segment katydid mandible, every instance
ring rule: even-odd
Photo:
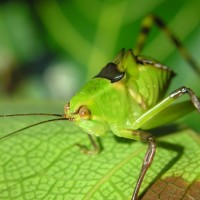
[[[189,88],[182,86],[169,94],[168,96],[164,97],[170,83],[175,74],[171,69],[153,60],[148,59],[139,55],[142,50],[151,27],[155,24],[164,32],[174,44],[183,57],[188,61],[192,68],[200,75],[200,69],[180,42],[171,32],[161,19],[152,14],[144,19],[139,37],[134,50],[131,49],[127,50],[122,49],[116,58],[105,66],[96,76],[81,88],[64,108],[64,114],[52,114],[38,113],[24,114],[2,115],[0,117],[21,116],[43,115],[48,116],[54,116],[57,118],[40,122],[13,132],[1,138],[0,139],[4,139],[14,134],[23,130],[41,124],[61,120],[67,120],[79,126],[83,131],[87,133],[94,149],[90,150],[79,144],[82,151],[88,154],[93,154],[98,153],[100,149],[95,137],[101,136],[110,131],[117,136],[146,142],[148,146],[142,165],[140,173],[132,196],[132,200],[138,199],[140,187],[147,171],[153,161],[156,150],[156,145],[154,137],[148,131],[148,130],[171,122],[187,114],[195,109],[200,113],[200,102],[194,92]],[[189,100],[181,103],[176,103],[177,99],[185,94],[189,95]]]

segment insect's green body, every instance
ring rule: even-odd
[[[168,123],[181,117],[190,112],[196,108],[200,113],[200,102],[194,92],[189,88],[183,86],[174,91],[168,96],[164,98],[170,82],[174,75],[173,71],[166,67],[154,61],[150,60],[134,55],[133,50],[124,51],[123,49],[121,52],[113,62],[106,65],[97,76],[83,86],[83,87],[71,100],[65,107],[65,117],[77,125],[88,134],[94,148],[95,152],[97,152],[99,148],[92,136],[92,135],[101,136],[109,132],[111,132],[117,136],[147,142],[149,146],[145,155],[140,174],[131,200],[136,200],[145,174],[152,162],[156,149],[156,144],[152,135],[144,130],[147,130]],[[175,100],[184,94],[188,94],[191,100],[189,101],[173,104]],[[79,145],[86,153],[91,152],[83,146]]]
[[[70,108],[67,112],[67,117],[71,117],[75,123],[88,133],[100,136],[111,130],[116,136],[132,138],[134,137],[125,133],[128,128],[133,130],[138,129],[135,124],[136,120],[148,110],[155,105],[163,98],[170,81],[174,74],[170,69],[160,64],[134,56],[132,50],[126,52],[122,51],[115,62],[117,68],[119,72],[123,73],[123,77],[119,80],[114,82],[106,78],[98,77],[92,79],[70,100]],[[83,119],[78,115],[78,111],[81,106],[85,106],[90,110],[91,114],[90,119]],[[136,134],[133,139],[139,139]]]
[[[200,69],[179,41],[170,31],[164,23],[156,16],[151,15],[144,19],[143,25],[136,46],[134,50],[122,51],[112,63],[108,63],[92,80],[85,84],[81,90],[75,95],[65,107],[65,114],[46,114],[42,113],[26,114],[0,115],[2,117],[36,115],[54,116],[58,118],[40,122],[15,131],[0,138],[4,139],[16,133],[28,128],[45,123],[60,120],[69,120],[77,125],[88,134],[94,149],[91,151],[79,144],[78,144],[85,153],[94,153],[98,152],[99,148],[92,135],[101,136],[109,132],[111,132],[118,136],[142,141],[148,143],[148,148],[145,155],[138,180],[137,180],[133,195],[132,200],[138,199],[139,190],[146,173],[152,162],[156,149],[156,144],[154,138],[147,130],[170,122],[176,120],[194,110],[200,111],[200,102],[194,92],[189,88],[182,86],[165,97],[166,92],[174,75],[173,71],[155,61],[144,58],[138,56],[143,48],[145,41],[150,29],[154,23],[166,33],[183,56],[198,74],[200,74]],[[176,103],[177,99],[185,94],[189,95],[190,100],[182,102]]]

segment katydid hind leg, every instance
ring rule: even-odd
[[[179,52],[188,63],[199,76],[200,76],[200,67],[187,50],[179,40],[172,32],[162,20],[158,17],[154,15],[150,15],[145,18],[144,18],[140,32],[139,36],[136,42],[136,46],[134,50],[134,54],[137,55],[139,55],[143,49],[147,38],[153,26],[155,25],[162,30],[175,46]]]
[[[137,130],[132,132],[133,137],[138,137],[138,135],[140,136],[140,140],[148,143],[148,145],[149,145],[145,155],[140,173],[132,198],[132,200],[137,200],[139,192],[141,185],[146,173],[152,162],[156,151],[156,145],[154,139],[151,135],[150,133],[141,130]],[[148,122],[149,119],[151,119],[150,115],[158,115],[161,111],[165,109],[178,98],[184,95],[184,94],[188,94],[190,98],[190,100],[194,108],[195,107],[200,113],[200,102],[199,100],[193,91],[189,88],[187,88],[183,86],[179,88],[170,94],[170,96],[165,99],[160,103],[158,107],[154,108],[140,119],[139,120],[143,121],[142,123]]]
[[[171,94],[170,96],[173,98],[178,98],[185,94],[188,94],[192,103],[194,106],[198,111],[199,113],[200,111],[200,101],[192,89],[191,89],[183,86],[179,88],[172,93]]]
[[[163,121],[162,118],[157,118],[157,116],[159,116],[161,112],[168,108],[176,102],[176,100],[186,94],[189,95],[191,103],[194,109],[196,108],[197,111],[200,112],[200,102],[198,98],[194,92],[189,88],[182,86],[173,92],[167,97],[160,102],[145,113],[136,120],[135,121],[132,128],[135,130],[141,128],[141,129],[149,129],[154,128],[158,126],[163,125]],[[154,119],[154,125],[153,123],[152,126],[149,126],[150,124],[149,123],[153,118],[155,119],[159,119],[157,121],[157,123],[156,124]],[[171,118],[170,117],[168,122],[170,122],[170,118],[171,119],[173,119],[173,115],[172,118]],[[148,128],[146,125],[148,124]],[[183,111],[182,113],[184,113]],[[165,117],[164,115],[163,117]]]
[[[153,161],[154,156],[156,151],[156,145],[153,135],[152,137],[150,133],[140,130],[136,130],[138,131],[133,131],[133,135],[135,134],[140,136],[141,140],[142,141],[148,143],[148,148],[145,155],[142,165],[141,169],[136,185],[132,196],[132,200],[137,200],[138,198],[139,191],[144,178],[147,171],[151,165]]]
[[[92,146],[92,149],[90,149],[86,146],[81,144],[76,144],[80,149],[82,153],[89,155],[94,155],[99,153],[101,149],[100,146],[100,145],[96,139],[95,136],[93,136],[89,134],[87,134],[89,139]]]
[[[152,118],[145,122],[145,124],[143,124],[141,128],[147,130],[161,126],[166,125],[167,125],[170,123],[172,123],[177,120],[187,115],[193,111],[195,110],[195,108],[190,100],[185,101],[181,102],[180,102],[170,105],[160,112],[152,117]]]

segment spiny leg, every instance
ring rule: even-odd
[[[133,131],[133,135],[135,135],[135,134],[140,136],[141,141],[149,143],[148,144],[148,148],[145,155],[142,166],[137,182],[132,196],[132,200],[137,200],[139,191],[143,180],[147,171],[152,163],[153,161],[154,156],[156,151],[156,145],[153,135],[152,137],[150,133],[140,130],[136,130],[138,131]]]
[[[92,149],[87,149],[89,148],[84,145],[80,144],[76,144],[80,149],[82,153],[89,155],[94,155],[99,153],[100,151],[100,146],[93,136],[89,134],[87,134],[91,143],[92,147]]]
[[[137,40],[135,50],[134,48],[134,53],[135,55],[139,55],[141,52],[143,48],[148,35],[154,24],[160,28],[169,38],[176,47],[177,49],[186,61],[190,64],[194,71],[200,75],[200,68],[199,66],[194,60],[190,54],[187,50],[178,39],[166,25],[160,18],[154,15],[150,15],[145,18],[144,18],[140,32],[139,36]]]

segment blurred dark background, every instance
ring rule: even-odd
[[[88,80],[96,74],[108,62],[112,60],[122,47],[133,48],[137,37],[142,19],[150,13],[154,13],[162,18],[184,44],[198,63],[200,63],[200,41],[199,37],[200,33],[200,0],[152,0],[147,1],[117,0],[72,0],[60,1],[56,0],[42,1],[13,1],[5,0],[0,2],[0,101],[3,102],[12,99],[13,102],[17,99],[36,100],[46,100],[51,99],[57,101],[66,101]],[[158,28],[154,27],[148,40],[145,48],[142,54],[154,58],[171,67],[178,74],[171,87],[171,91],[182,85],[186,85],[192,88],[200,95],[200,79],[192,70],[175,49],[166,37]]]

